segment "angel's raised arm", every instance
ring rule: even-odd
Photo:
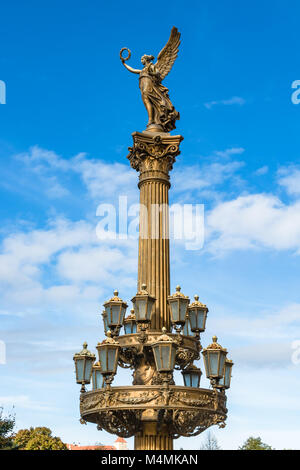
[[[141,70],[135,69],[127,65],[125,62],[130,59],[131,55],[131,50],[126,47],[125,47],[120,50],[120,58],[122,62],[125,67],[126,68],[131,72],[136,74],[140,74]],[[127,57],[123,57],[123,52],[126,50],[128,53]]]
[[[133,73],[138,74],[142,71],[138,69],[135,69],[126,64],[124,60],[122,60],[122,62],[126,69]]]

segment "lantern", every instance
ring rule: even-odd
[[[115,375],[117,368],[119,354],[119,350],[120,346],[118,342],[112,338],[110,330],[107,331],[107,337],[102,343],[98,343],[97,347],[99,358],[100,367],[102,375]]]
[[[187,369],[182,370],[183,379],[184,381],[184,385],[187,387],[199,387],[200,385],[200,381],[202,373],[202,371],[194,365],[190,365]]]
[[[189,303],[189,298],[184,295],[184,294],[180,292],[181,288],[180,286],[176,286],[176,293],[168,297],[168,303],[170,307],[171,320],[172,324],[178,326],[184,326],[186,319],[187,308]]]
[[[190,323],[191,331],[194,332],[199,333],[204,331],[205,327],[208,310],[207,306],[199,301],[199,297],[200,296],[196,295],[194,297],[195,301],[189,305],[188,310],[189,319]]]
[[[155,360],[156,368],[158,372],[168,372],[173,371],[175,365],[176,351],[177,347],[177,343],[174,342],[171,337],[166,334],[166,328],[162,329],[163,334],[161,335],[156,343],[152,344],[152,348]]]
[[[74,355],[73,359],[75,363],[76,378],[76,382],[83,385],[85,384],[89,384],[91,379],[92,367],[95,360],[95,355],[88,351],[86,341],[83,345],[83,349],[78,353]]]
[[[188,314],[186,315],[186,319],[183,329],[183,335],[188,336],[195,336],[195,332],[194,334],[191,330],[189,318]]]
[[[105,310],[102,313],[104,328],[104,329],[105,335],[109,329],[108,322],[107,314]]]
[[[224,368],[224,374],[219,384],[222,388],[227,389],[231,388],[230,387],[232,370],[233,364],[232,360],[230,360],[226,358]]]
[[[104,387],[104,380],[103,376],[101,372],[101,367],[99,362],[95,363],[92,369],[92,376],[93,390],[96,390]]]
[[[130,315],[126,318],[125,318],[123,322],[125,333],[126,334],[135,334],[137,331],[136,317],[135,316],[133,308],[130,312]]]
[[[213,338],[213,343],[206,348],[202,352],[204,359],[205,366],[206,372],[206,376],[210,379],[218,381],[223,377],[224,373],[224,366],[227,353],[227,350],[223,348],[217,342],[218,337],[214,336]]]
[[[127,306],[127,305],[123,300],[118,297],[118,290],[114,290],[114,295],[111,299],[104,304],[105,310],[107,317],[107,324],[109,328],[117,329],[121,327],[123,323],[124,318]]]
[[[152,309],[156,299],[148,294],[146,284],[141,285],[141,289],[132,300],[134,307],[134,312],[136,317],[136,321],[142,323],[149,323],[151,319],[151,315]]]

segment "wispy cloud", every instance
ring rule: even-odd
[[[83,184],[88,196],[94,200],[102,202],[106,199],[114,199],[117,194],[126,194],[130,200],[138,200],[137,178],[137,174],[130,168],[129,164],[114,162],[108,163],[100,159],[92,158],[88,157],[85,153],[80,153],[68,159],[64,158],[52,151],[46,150],[37,146],[33,146],[26,152],[14,156],[19,162],[23,163],[30,180],[34,179],[39,191],[44,191],[45,196],[51,199],[58,198],[63,198],[72,194],[72,186],[73,182],[72,178],[78,176]],[[32,189],[32,185],[26,185],[26,180],[24,183],[28,190]]]
[[[254,174],[258,176],[262,176],[268,173],[269,169],[270,168],[266,165],[263,166],[257,169],[254,173]]]
[[[218,100],[214,100],[209,102],[204,103],[204,105],[207,109],[211,109],[212,107],[221,105],[226,106],[237,105],[241,106],[245,104],[246,102],[247,101],[243,98],[238,96],[234,96],[229,99]]]
[[[2,309],[17,313],[22,309],[23,313],[43,308],[60,310],[64,308],[78,310],[86,303],[95,305],[100,294],[104,290],[112,287],[119,277],[121,285],[135,283],[134,277],[136,269],[137,240],[99,240],[96,235],[96,230],[93,224],[82,221],[74,222],[64,219],[52,220],[48,227],[41,230],[33,230],[11,234],[5,238],[2,243],[0,258],[0,269]]]
[[[243,154],[245,149],[241,147],[234,147],[226,149],[214,151],[211,155],[199,157],[198,162],[191,166],[177,167],[175,168],[172,176],[174,192],[177,197],[182,198],[190,198],[192,193],[195,198],[204,197],[208,200],[220,200],[224,195],[222,188],[223,183],[227,183],[227,195],[235,187],[240,185],[242,180],[239,173],[245,164],[242,160],[233,159],[233,157]]]
[[[280,168],[277,173],[278,179],[278,183],[283,187],[284,187],[288,194],[295,196],[299,196],[300,194],[300,167],[293,165],[289,165],[291,166]]]
[[[234,181],[234,175],[244,166],[244,162],[232,161],[224,163],[215,162],[210,164],[187,166],[179,170],[175,170],[173,179],[174,185],[174,191],[177,193],[186,192],[186,195],[192,191],[199,195],[205,189],[213,190],[218,186],[222,185],[223,183],[231,178],[231,185]]]
[[[241,147],[231,147],[233,148],[229,148],[222,151],[216,151],[214,152],[214,156],[220,157],[223,159],[227,159],[235,155],[240,155],[244,153],[245,149]]]
[[[53,411],[58,409],[56,408],[50,407],[49,405],[35,401],[32,401],[29,396],[25,395],[14,395],[10,396],[0,396],[0,404],[16,407],[17,411],[20,408],[28,409],[29,410],[38,412],[49,411]]]
[[[291,250],[300,255],[300,201],[288,204],[284,204],[280,199],[271,194],[250,194],[252,195],[239,196],[235,199],[217,204],[207,216],[207,228],[210,238],[207,249],[215,254],[227,252],[234,250],[271,249],[280,251],[285,250]]]

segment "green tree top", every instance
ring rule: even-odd
[[[15,437],[15,443],[19,450],[67,450],[67,446],[63,443],[59,437],[52,436],[52,432],[49,428],[45,427],[37,427],[35,428],[31,427],[31,428],[18,431]]]
[[[254,438],[256,437],[249,437],[239,449],[240,450],[273,450],[272,447],[262,442],[261,438],[260,437]]]
[[[4,408],[0,407],[0,449],[3,450],[8,450],[13,448],[14,446],[14,442],[13,440],[14,436],[13,432],[15,424],[15,417],[11,415],[5,416],[3,414],[3,409]]]

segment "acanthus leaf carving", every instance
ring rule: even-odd
[[[151,171],[155,170],[167,173],[171,170],[176,159],[180,152],[179,147],[182,137],[180,136],[167,136],[163,138],[159,135],[150,136],[144,133],[133,133],[133,139],[134,141],[133,146],[128,148],[129,152],[130,152],[127,158],[130,160],[131,167],[140,172]]]

